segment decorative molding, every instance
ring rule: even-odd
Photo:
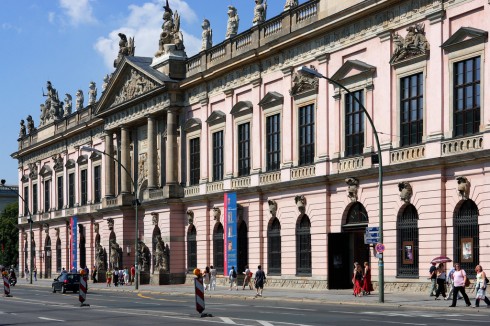
[[[64,162],[62,155],[58,153],[57,155],[53,155],[52,158],[53,163],[54,163],[53,167],[56,172],[61,172],[63,169],[63,160]]]
[[[51,167],[47,164],[44,164],[42,168],[40,169],[39,174],[40,175],[44,178],[48,177],[52,175],[52,171]]]
[[[307,205],[306,197],[303,195],[296,195],[295,198],[295,203],[300,213],[300,215],[304,215],[306,210],[306,203]]]
[[[75,161],[72,159],[68,159],[65,165],[66,168],[68,169],[75,168]]]
[[[276,201],[272,199],[269,199],[268,201],[269,211],[271,215],[271,217],[275,217],[277,216],[277,212],[278,206]]]
[[[359,181],[357,178],[351,177],[350,178],[346,178],[345,181],[348,186],[347,191],[347,195],[351,202],[357,202],[358,200],[358,195]]]
[[[318,88],[319,84],[318,78],[310,75],[298,72],[296,72],[292,75],[294,76],[292,82],[292,87],[289,92],[290,95],[293,96],[310,91],[318,92]],[[316,68],[313,66],[308,67],[316,71]]]
[[[236,117],[237,116],[241,116],[245,115],[250,114],[253,112],[253,106],[252,102],[248,101],[240,101],[235,104],[230,112],[230,114]]]
[[[108,229],[111,231],[113,231],[114,225],[114,220],[113,218],[109,218],[107,219]]]
[[[284,101],[284,96],[278,92],[272,91],[273,92],[269,92],[260,100],[261,101],[257,104],[264,109],[265,109],[281,105],[283,105]]]
[[[373,76],[376,71],[376,67],[368,64],[359,60],[347,60],[331,77],[332,80],[341,81],[345,81],[353,78],[359,76],[373,77]]]
[[[135,69],[134,68],[130,68],[128,73],[124,76],[124,80],[121,87],[116,94],[114,94],[111,101],[108,107],[112,107],[135,98],[154,89],[159,86],[152,80],[148,78]]]
[[[202,128],[202,123],[200,119],[198,118],[190,118],[185,122],[183,126],[183,130],[188,133],[191,132],[195,131],[203,129]]]
[[[410,203],[411,198],[413,194],[413,192],[412,187],[410,183],[406,181],[404,181],[399,183],[398,184],[398,188],[400,192],[400,199],[406,203]]]
[[[194,212],[191,210],[187,210],[186,215],[187,215],[188,225],[193,225],[194,223]]]
[[[480,29],[469,27],[461,27],[440,46],[445,50],[450,51],[459,46],[462,47],[466,46],[466,44],[470,44],[475,42],[482,43],[486,41],[488,37],[488,32]]]
[[[152,214],[151,212],[152,221],[152,225],[157,226],[158,226],[159,220],[159,214],[155,212],[153,212]]]
[[[461,199],[463,200],[467,200],[469,197],[470,192],[470,188],[471,184],[467,178],[463,176],[456,177],[456,178],[458,186],[457,187],[458,193]]]
[[[425,36],[425,26],[422,22],[414,25],[407,28],[407,33],[405,39],[397,33],[393,33],[393,39],[394,49],[393,54],[390,60],[390,64],[391,64],[418,56],[423,55],[427,55],[430,49],[429,44]]]
[[[88,164],[88,156],[86,155],[80,155],[77,159],[77,161],[76,161],[78,165],[83,165]]]
[[[213,220],[216,222],[220,222],[221,212],[220,208],[215,206],[212,208],[212,212]]]
[[[215,125],[220,123],[224,123],[226,120],[226,114],[219,110],[216,110],[211,113],[206,121],[210,126]]]

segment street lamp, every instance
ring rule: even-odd
[[[116,158],[103,151],[87,146],[84,146],[80,148],[83,151],[92,152],[100,154],[105,155],[115,160],[118,164],[127,174],[133,186],[134,192],[134,196],[135,218],[135,263],[134,263],[136,271],[135,272],[135,290],[138,290],[139,287],[138,282],[139,275],[138,260],[139,253],[138,250],[139,237],[138,224],[138,206],[139,202],[138,197],[138,191],[137,186],[132,177],[131,174],[125,166]]]
[[[342,89],[358,103],[368,120],[372,128],[377,147],[378,157],[379,192],[379,239],[380,243],[383,243],[383,176],[382,157],[381,148],[378,136],[378,133],[370,116],[363,104],[357,97],[353,96],[350,90],[338,82],[323,75],[317,71],[302,65],[297,71],[301,73],[325,79],[330,83],[335,85]],[[383,256],[382,252],[379,256],[378,264],[379,270],[379,302],[384,303],[384,267]]]
[[[29,268],[30,276],[30,284],[34,283],[33,282],[33,240],[32,223],[33,225],[32,215],[27,202],[19,193],[19,192],[9,186],[5,185],[6,181],[5,179],[0,179],[1,186],[6,188],[17,195],[17,196],[23,200],[24,206],[27,210],[29,216],[28,221],[30,225],[30,270]]]

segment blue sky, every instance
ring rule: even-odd
[[[103,77],[114,70],[112,63],[117,55],[119,38],[116,33],[123,32],[128,36],[135,37],[135,55],[152,57],[158,48],[158,40],[161,29],[164,0],[2,0],[0,15],[0,81],[1,116],[0,137],[0,178],[6,179],[8,184],[17,184],[17,161],[11,158],[10,154],[16,151],[20,120],[32,115],[37,126],[39,122],[39,105],[44,102],[41,91],[49,79],[57,90],[62,100],[67,92],[74,97],[77,90],[82,89],[86,95],[90,81],[96,81],[100,96]],[[204,18],[209,19],[213,30],[213,44],[223,42],[226,31],[228,5],[232,4],[237,7],[240,20],[239,33],[252,27],[254,0],[169,0],[170,7],[174,10],[178,10],[181,16],[181,28],[183,32],[187,55],[191,56],[199,52],[201,41],[201,23]],[[271,18],[281,13],[287,0],[268,0],[267,18]]]

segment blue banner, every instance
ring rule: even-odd
[[[225,213],[224,220],[225,244],[224,252],[225,258],[225,262],[224,271],[226,276],[233,265],[237,271],[237,268],[237,225],[237,200],[236,193],[232,192],[233,193],[225,193],[224,198],[224,209]]]
[[[75,216],[73,217],[72,217],[70,222],[71,230],[71,239],[70,243],[71,251],[70,255],[71,259],[71,268],[74,269],[78,270],[77,261],[77,217]]]

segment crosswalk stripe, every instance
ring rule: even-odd
[[[220,318],[224,323],[229,324],[236,324],[233,320],[227,317],[220,317]]]
[[[257,322],[262,325],[265,326],[273,326],[273,324],[269,323],[271,322],[258,320]]]

